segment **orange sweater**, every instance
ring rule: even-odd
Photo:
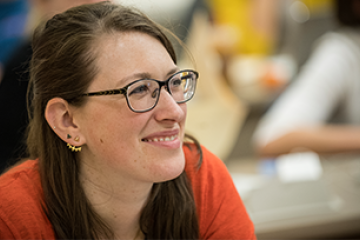
[[[235,188],[231,178],[224,164],[214,155],[204,148],[203,149],[204,154],[203,163],[198,171],[196,167],[197,161],[197,155],[184,146],[186,161],[186,171],[192,185],[199,218],[200,230],[201,239],[255,239],[254,230],[253,225]],[[38,169],[38,161],[29,160],[12,169],[0,177],[0,239],[55,239],[53,229],[42,208],[43,197]]]

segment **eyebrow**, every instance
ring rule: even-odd
[[[120,81],[117,83],[122,85],[126,82],[130,80],[135,80],[133,81],[144,79],[154,79],[150,76],[152,75],[148,72],[145,72],[141,73],[136,73],[126,77],[120,80]],[[180,70],[178,69],[180,68],[176,67],[172,69],[166,74],[166,78],[170,77],[170,76]],[[164,79],[166,80],[168,79]]]

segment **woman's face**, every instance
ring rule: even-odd
[[[166,90],[162,87],[159,101],[155,108],[145,113],[136,113],[130,110],[127,104],[125,96],[121,94],[116,95],[96,96],[88,97],[86,104],[77,110],[77,122],[86,141],[80,156],[82,163],[92,167],[108,176],[113,175],[133,180],[151,182],[160,182],[175,178],[183,171],[185,163],[182,146],[187,108],[185,104],[177,104]],[[94,92],[112,89],[121,88],[136,80],[144,78],[144,76],[163,81],[167,79],[174,73],[179,70],[162,44],[154,38],[144,33],[131,32],[127,33],[119,33],[102,36],[95,46],[95,51],[98,57],[95,64],[100,71],[89,87],[88,92]]]

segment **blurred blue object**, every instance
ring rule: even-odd
[[[27,0],[6,0],[4,1],[0,1],[0,63],[5,63],[11,54],[14,49],[16,48],[23,37],[27,18],[28,14],[29,8]]]
[[[276,167],[276,158],[265,158],[260,160],[258,166],[258,170],[261,175],[271,176],[275,176],[277,172]]]

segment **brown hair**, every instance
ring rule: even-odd
[[[40,171],[45,200],[44,209],[54,229],[57,239],[86,239],[113,238],[113,232],[93,209],[86,197],[78,178],[79,164],[75,153],[69,151],[63,141],[54,133],[44,117],[44,112],[48,101],[55,97],[59,97],[76,106],[80,106],[85,103],[84,98],[78,97],[85,93],[98,71],[95,65],[96,54],[94,50],[96,41],[105,34],[116,32],[138,31],[148,34],[159,40],[176,63],[175,53],[172,45],[159,26],[144,15],[136,10],[107,2],[96,3],[73,8],[61,14],[56,15],[44,25],[35,31],[33,41],[33,55],[30,65],[30,85],[28,94],[31,104],[29,111],[30,122],[27,143],[30,156],[39,159]],[[147,203],[142,212],[140,219],[140,226],[147,239],[197,239],[199,235],[198,219],[192,191],[185,172],[177,178],[167,182],[154,184]],[[197,146],[201,157],[201,150],[197,141],[190,137]]]

